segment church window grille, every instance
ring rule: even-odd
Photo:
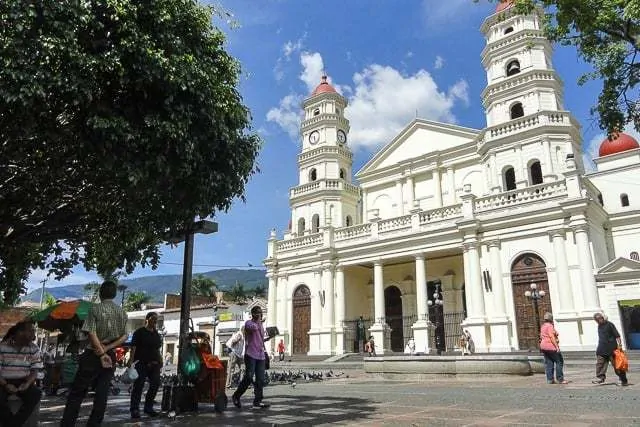
[[[604,203],[602,194],[599,194],[597,195],[598,201],[601,205],[602,206],[604,206]]]
[[[636,261],[640,261],[640,257],[638,253],[639,252],[634,251],[630,253],[630,259]]]
[[[623,193],[623,194],[620,195],[621,205],[623,207],[628,207],[630,203],[629,204],[629,199],[628,195]]]
[[[524,115],[524,111],[522,103],[519,102],[510,107],[510,119],[514,119],[525,116]]]
[[[543,184],[543,178],[542,174],[541,165],[539,161],[536,161],[531,164],[529,168],[531,185]]]
[[[318,214],[314,214],[312,218],[312,233],[316,233],[319,231],[320,219]]]
[[[313,114],[313,116],[318,116],[320,114],[320,110],[321,109],[318,108],[314,109]]]
[[[512,76],[516,74],[520,73],[521,69],[520,68],[520,64],[518,60],[512,60],[507,64],[506,71],[506,75],[508,76]]]
[[[311,182],[316,181],[317,179],[317,172],[315,168],[312,168],[309,173],[309,178]]]
[[[347,215],[346,218],[345,223],[346,221],[346,226],[348,227],[353,225],[353,223],[352,219],[350,215]]]

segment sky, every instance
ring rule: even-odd
[[[227,22],[216,18],[214,22],[227,36],[227,49],[242,65],[240,92],[253,117],[253,126],[265,142],[257,162],[261,172],[252,177],[246,188],[246,203],[237,200],[228,213],[215,214],[220,232],[195,238],[193,273],[225,268],[259,267],[266,255],[268,233],[275,228],[280,239],[289,221],[289,188],[298,184],[296,157],[302,147],[298,134],[302,100],[309,95],[325,71],[333,86],[348,99],[349,107],[344,111],[351,124],[349,142],[354,154],[354,173],[416,116],[481,129],[487,124],[479,95],[486,85],[486,76],[479,57],[485,41],[479,29],[484,19],[495,11],[495,5],[483,0],[476,3],[472,0],[322,0],[222,0],[219,4],[234,16]],[[556,47],[553,64],[565,83],[565,107],[582,123],[585,157],[593,156],[604,136],[590,112],[601,88],[600,81],[578,86],[577,79],[590,68],[581,61],[573,48]],[[164,274],[182,274],[183,246],[163,247],[160,267],[156,270],[138,268],[130,277]],[[95,274],[78,267],[72,275],[61,282],[50,280],[46,285],[83,284],[98,278]],[[29,280],[29,288],[36,288],[47,272],[34,271]]]

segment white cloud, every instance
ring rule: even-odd
[[[411,51],[408,51],[405,56],[408,58],[412,58],[414,55],[415,54]]]
[[[444,58],[438,55],[435,60],[434,67],[437,70],[443,68],[445,62]]]
[[[468,84],[462,79],[446,90],[440,89],[428,71],[422,69],[411,75],[407,75],[390,66],[372,64],[353,75],[353,82],[351,86],[333,84],[337,91],[342,93],[348,98],[349,104],[346,114],[351,123],[350,144],[353,150],[361,148],[377,149],[386,144],[417,115],[422,118],[447,122],[456,122],[452,109],[459,103],[469,105]],[[301,119],[301,102],[319,83],[323,70],[322,56],[316,52],[302,52],[301,57],[302,72],[299,77],[306,85],[306,93],[302,95],[290,94],[283,98],[277,108],[272,108],[267,115],[267,120],[277,123],[296,141],[299,137],[299,126]]]
[[[273,122],[274,122],[287,132],[292,139],[297,140],[299,136],[299,129],[302,118],[302,110],[301,103],[303,99],[301,95],[291,94],[284,97],[280,102],[278,108],[271,108],[267,113],[267,120]]]
[[[295,41],[288,40],[282,47],[282,55],[277,59],[276,64],[274,68],[274,76],[277,81],[281,81],[284,77],[284,64],[290,61],[291,56],[296,53],[301,51],[304,45],[304,41],[307,35],[306,32],[302,37]]]
[[[606,133],[599,133],[593,137],[587,142],[583,144],[583,162],[586,170],[591,171],[595,170],[595,164],[592,159],[599,157],[599,147],[606,137]],[[640,142],[640,133],[636,131],[632,124],[628,124],[625,128],[624,132],[633,137]]]

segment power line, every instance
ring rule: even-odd
[[[193,267],[203,267],[224,268],[245,268],[262,269],[266,269],[266,267],[259,265],[255,265],[251,263],[247,263],[247,265],[226,265],[204,264],[193,264]],[[183,266],[183,263],[171,262],[164,262],[162,261],[158,264],[170,265]]]

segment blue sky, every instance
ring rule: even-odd
[[[216,215],[220,231],[213,235],[197,237],[195,242],[194,273],[229,267],[259,266],[266,255],[266,242],[270,229],[277,228],[280,237],[289,220],[288,189],[298,183],[296,157],[300,148],[297,132],[301,101],[318,83],[323,70],[327,72],[333,85],[349,99],[350,105],[345,112],[351,123],[350,143],[354,152],[354,171],[358,170],[370,157],[418,114],[422,118],[451,122],[474,128],[483,128],[486,123],[479,95],[487,83],[479,55],[485,43],[479,30],[481,23],[496,7],[485,0],[475,3],[471,0],[354,0],[350,1],[268,0],[222,0],[222,6],[232,13],[239,27],[223,22],[216,22],[228,37],[228,50],[241,62],[243,70],[240,91],[253,116],[254,128],[262,135],[264,146],[258,161],[261,172],[253,177],[246,189],[246,203],[236,202],[230,212]],[[553,64],[565,82],[565,105],[582,123],[585,152],[592,153],[603,136],[589,110],[596,101],[601,84],[593,81],[584,86],[577,86],[577,78],[588,69],[571,48],[556,48]],[[162,264],[158,270],[138,269],[131,277],[158,274],[181,274],[183,247],[163,249]],[[62,284],[83,284],[97,277],[92,273],[77,268],[73,275],[64,280]],[[36,286],[46,273],[35,271],[29,281],[29,288]]]

